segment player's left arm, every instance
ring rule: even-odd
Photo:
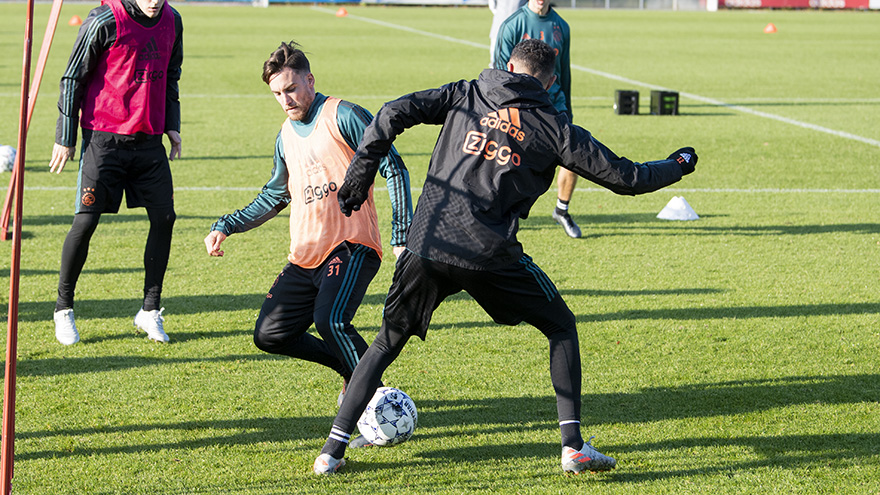
[[[392,207],[392,232],[390,244],[395,247],[401,247],[405,245],[406,239],[406,232],[411,222],[413,213],[409,175],[404,163],[396,149],[392,146],[389,152],[380,159],[378,171],[386,181],[388,191]],[[352,150],[356,150],[362,139],[365,129],[372,122],[373,117],[366,109],[348,102],[342,101],[339,106],[337,113],[337,122],[340,132]]]
[[[568,114],[571,121],[573,122],[573,111],[571,93],[571,74],[570,51],[570,27],[564,20],[561,25],[563,32],[563,48],[560,54],[560,67],[561,71],[559,83],[563,93]]]
[[[182,149],[182,140],[180,136],[181,122],[181,114],[179,96],[179,82],[182,72],[181,68],[183,59],[183,26],[180,14],[173,8],[175,31],[175,38],[166,74],[165,134],[168,136],[171,147],[169,154],[170,161],[181,157]]]
[[[683,176],[693,172],[697,161],[697,155],[693,148],[681,148],[662,160],[638,163],[619,156],[592,136],[589,131],[567,122],[561,129],[561,139],[557,142],[560,147],[558,156],[561,165],[582,177],[621,195],[636,195],[652,192],[679,181]]]

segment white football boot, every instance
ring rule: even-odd
[[[339,469],[345,465],[345,459],[335,459],[329,454],[324,453],[317,457],[314,463],[313,469],[316,474],[323,475],[328,475],[335,474]]]
[[[75,323],[73,309],[69,308],[54,312],[55,332],[56,339],[63,345],[72,345],[78,342],[80,339]]]
[[[134,324],[136,328],[145,332],[150,339],[162,343],[166,343],[170,340],[168,336],[164,331],[163,326],[164,319],[162,316],[163,308],[159,310],[144,311],[142,307],[134,318]]]
[[[568,212],[561,214],[559,214],[555,208],[552,213],[552,217],[558,224],[562,226],[567,235],[572,238],[579,238],[583,235],[579,227],[574,221]]]
[[[578,474],[586,470],[591,472],[606,471],[616,468],[616,460],[599,452],[587,441],[579,451],[569,447],[564,447],[562,451],[561,461],[561,465],[564,472]]]
[[[360,435],[352,439],[349,443],[349,448],[356,448],[373,447],[376,445],[362,435]]]

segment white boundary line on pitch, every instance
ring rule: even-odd
[[[775,104],[781,106],[794,103],[806,103],[853,104],[880,103],[880,98],[817,98],[755,97],[731,96],[725,100],[737,100],[743,105],[763,103],[773,106]],[[179,96],[183,98],[206,99],[264,99],[268,93],[264,94],[192,94],[186,93]],[[348,99],[381,99],[388,100],[395,99],[401,95],[390,95],[367,94],[363,95],[345,95]],[[603,100],[612,101],[614,96],[604,96],[594,95],[592,96],[572,96],[572,100]],[[6,93],[0,92],[0,98],[11,97],[19,98],[21,93]]]
[[[756,189],[740,188],[676,188],[666,187],[663,191],[674,192],[701,193],[733,193],[766,194],[791,193],[802,194],[880,194],[880,189],[819,189],[793,188],[789,189],[783,188],[760,188]],[[257,193],[261,192],[261,187],[236,187],[204,186],[192,186],[188,187],[174,187],[175,191],[204,192],[252,192]],[[25,186],[25,191],[73,191],[76,187],[56,186]],[[576,188],[576,192],[597,192],[614,194],[603,188]],[[387,191],[386,187],[375,187],[374,191]],[[411,187],[411,191],[421,191],[422,187]]]
[[[690,93],[679,91],[680,96],[712,105],[731,109],[744,113],[785,123],[799,127],[824,133],[843,138],[857,141],[880,148],[880,140],[859,136],[854,134],[825,127],[749,108],[741,105],[731,104],[712,98]],[[374,19],[349,14],[347,17],[356,20],[434,38],[478,48],[488,50],[490,46],[482,44],[438,34]],[[571,64],[571,68],[609,79],[629,84],[657,90],[669,90],[667,88],[574,64]],[[335,11],[321,7],[313,6],[313,10],[335,15]]]

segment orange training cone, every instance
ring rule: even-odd
[[[82,20],[79,15],[75,15],[73,16],[72,16],[68,23],[68,25],[73,26],[77,26],[82,25]]]
[[[344,17],[348,15],[348,14],[347,10],[343,7],[340,7],[336,13],[337,18],[338,17]]]
[[[766,27],[764,29],[764,33],[768,33],[768,34],[777,32],[777,30],[776,26],[772,23],[768,23]]]

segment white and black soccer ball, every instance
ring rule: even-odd
[[[391,387],[379,387],[358,421],[357,425],[360,432],[368,441],[378,446],[388,446],[402,443],[411,437],[417,425],[418,416],[415,404],[411,398],[401,390]]]
[[[11,146],[5,145],[0,145],[0,171],[4,172],[8,172],[12,171],[14,166],[16,154],[16,149]]]

